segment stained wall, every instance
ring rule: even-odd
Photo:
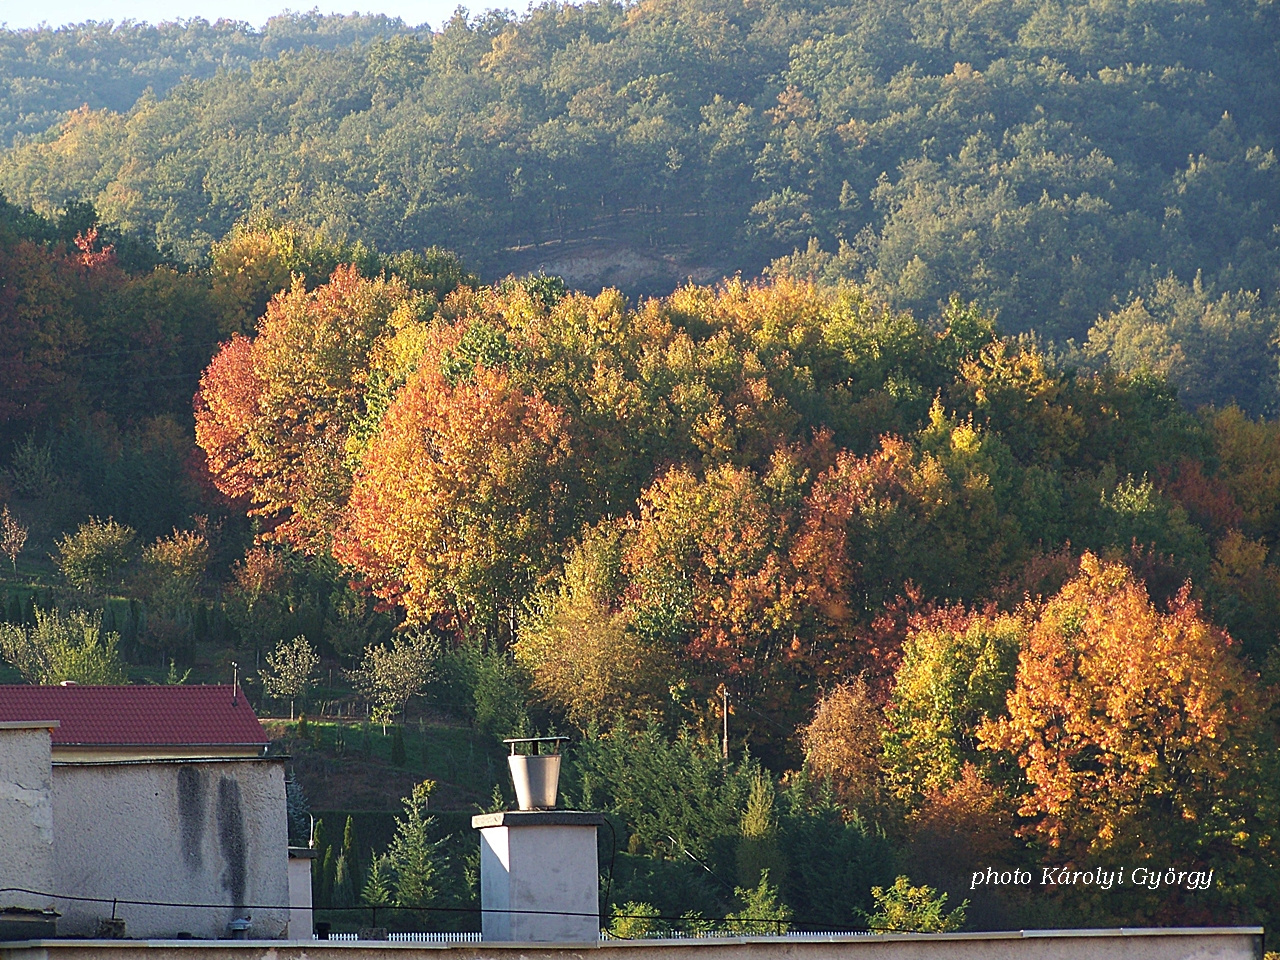
[[[115,901],[115,915],[125,920],[128,938],[171,938],[185,933],[197,938],[222,938],[228,935],[228,922],[238,918],[250,918],[249,937],[267,939],[285,936],[289,919],[288,840],[283,761],[269,758],[118,763],[59,763],[53,766],[54,881],[57,894]],[[112,915],[113,903],[60,901],[59,935],[95,935],[100,920]]]

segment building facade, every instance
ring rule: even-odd
[[[0,888],[22,888],[32,893],[0,892],[0,908],[56,909],[58,935],[97,936],[105,932],[135,938],[226,938],[239,927],[258,940],[289,937],[290,903],[288,832],[283,758],[266,756],[268,739],[242,692],[231,686],[69,687],[0,686],[0,847],[23,851],[18,858],[0,857]]]

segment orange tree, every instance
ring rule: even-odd
[[[1026,779],[1019,812],[1027,820],[1021,832],[1043,845],[1052,857],[1071,864],[1106,862],[1216,869],[1219,894],[1247,914],[1250,904],[1275,903],[1276,824],[1275,737],[1267,725],[1264,696],[1254,677],[1232,651],[1230,638],[1204,620],[1185,588],[1167,612],[1159,612],[1128,568],[1084,554],[1079,575],[1048,603],[1026,638],[1006,716],[987,723],[978,733],[984,747],[1010,754]],[[1189,909],[1162,895],[1148,909]]]
[[[249,495],[255,512],[275,523],[274,537],[310,551],[324,551],[351,486],[351,468],[347,447],[353,429],[366,414],[371,379],[378,371],[379,347],[421,324],[425,300],[397,278],[367,280],[354,266],[339,266],[327,283],[308,293],[300,277],[270,301],[253,340],[233,336],[206,370],[196,402],[197,438],[205,452],[214,481],[227,495]]]
[[[563,412],[539,396],[523,393],[504,370],[478,366],[454,385],[428,362],[411,377],[382,418],[381,427],[365,451],[334,544],[334,556],[361,573],[379,597],[401,604],[412,622],[452,617],[466,635],[511,639],[517,603],[550,567],[553,546],[573,531],[572,510],[563,476],[571,454]]]
[[[808,689],[802,586],[790,561],[795,512],[778,502],[769,481],[778,479],[773,471],[762,479],[751,469],[726,465],[710,469],[702,479],[685,467],[672,468],[645,491],[622,562],[628,580],[627,603],[634,627],[648,643],[673,653],[680,663],[695,709],[699,701],[718,714],[714,703],[719,683],[725,683],[757,713],[742,715],[738,723],[753,728],[761,711],[799,721]]]

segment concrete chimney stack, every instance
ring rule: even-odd
[[[565,737],[506,740],[512,749],[509,761],[520,809],[474,816],[471,824],[481,833],[481,881],[482,937],[485,942],[556,943],[596,942],[599,938],[597,828],[605,822],[602,813],[556,810],[560,761],[558,747]],[[531,753],[519,753],[517,746],[526,744]]]

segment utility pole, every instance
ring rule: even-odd
[[[729,757],[729,692],[726,684],[722,684],[720,690],[722,698],[723,735],[722,740],[722,752],[723,758],[727,761]]]

